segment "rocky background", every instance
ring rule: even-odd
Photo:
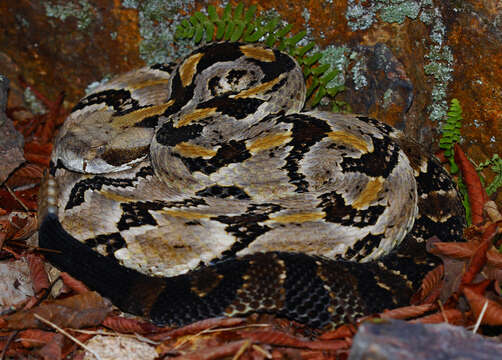
[[[347,88],[338,98],[347,102],[354,112],[368,114],[397,127],[433,150],[437,150],[438,132],[445,119],[450,99],[459,98],[464,114],[461,145],[476,164],[502,153],[502,4],[499,0],[309,0],[288,1],[282,0],[243,1],[246,7],[254,2],[261,14],[278,15],[294,26],[293,32],[307,29],[307,38],[316,42],[325,55],[323,60],[342,72],[336,80]],[[23,90],[21,78],[50,99],[55,99],[61,91],[65,92],[65,106],[71,108],[92,84],[148,63],[175,61],[195,47],[192,41],[174,41],[174,32],[180,21],[196,10],[205,9],[209,3],[219,6],[228,3],[219,1],[179,0],[172,1],[152,0],[1,0],[0,5],[0,73],[9,77],[11,86],[8,107],[28,106],[33,113],[45,111],[29,90]]]

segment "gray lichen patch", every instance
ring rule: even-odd
[[[325,49],[321,51],[323,57],[319,60],[320,64],[329,64],[330,68],[327,72],[337,70],[338,74],[331,81],[327,83],[326,87],[329,88],[345,85],[346,73],[348,67],[349,61],[348,55],[350,51],[348,47],[341,46],[337,46],[329,45]]]
[[[46,16],[56,18],[64,22],[68,17],[73,17],[77,19],[77,27],[79,30],[83,30],[87,29],[94,19],[98,11],[86,0],[80,0],[76,2],[71,1],[58,3],[50,2],[45,3]]]
[[[378,15],[382,21],[390,23],[403,23],[406,18],[415,19],[417,18],[423,6],[428,4],[429,1],[417,0],[379,0],[363,3],[358,0],[349,0],[346,15],[349,26],[354,30],[364,30],[369,28],[377,19]]]
[[[48,111],[47,110],[43,104],[41,102],[35,95],[28,86],[24,92],[23,96],[25,101],[28,106],[29,110],[34,114],[43,114]]]
[[[420,9],[420,4],[415,2],[409,1],[404,1],[400,3],[394,3],[382,8],[380,15],[381,19],[386,22],[393,23],[403,23],[407,17],[411,19],[416,19],[419,13]]]
[[[194,4],[194,0],[177,0],[168,2],[161,0],[148,0],[144,1],[126,0],[121,4],[126,8],[133,8],[138,10],[139,20],[139,29],[142,40],[139,46],[140,56],[147,64],[162,63],[176,61],[189,53],[193,48],[193,42],[190,40],[177,40],[174,47],[174,35],[177,27],[185,16],[180,15],[180,10],[190,11]]]
[[[354,61],[354,65],[353,65],[351,70],[352,76],[353,81],[355,85],[355,90],[360,90],[368,85],[368,81],[365,75],[364,75],[367,71],[366,65],[367,61],[361,53],[353,51],[350,56],[350,60]]]

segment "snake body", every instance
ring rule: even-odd
[[[122,310],[151,318],[155,323],[180,325],[208,317],[263,312],[275,313],[317,327],[353,321],[358,317],[408,303],[426,272],[436,265],[439,260],[425,251],[425,240],[434,235],[445,241],[459,241],[464,223],[462,206],[450,177],[423,148],[393,128],[369,117],[316,111],[302,111],[305,99],[305,83],[300,67],[288,54],[264,46],[228,42],[205,45],[176,64],[156,65],[127,73],[95,89],[77,104],[60,131],[53,151],[51,169],[42,188],[40,211],[40,246],[54,250],[47,259],[112,300]]]

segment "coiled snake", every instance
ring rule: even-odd
[[[437,161],[419,146],[392,127],[363,116],[314,111],[304,112],[305,86],[303,75],[295,60],[283,52],[258,45],[225,42],[205,45],[176,65],[157,65],[130,72],[99,87],[77,104],[59,132],[53,153],[51,169],[43,187],[40,208],[40,246],[60,251],[46,256],[53,264],[87,283],[123,310],[148,317],[158,324],[183,324],[211,316],[244,314],[251,312],[271,312],[318,327],[352,321],[359,316],[406,304],[427,271],[439,261],[425,251],[425,239],[435,235],[444,241],[459,241],[464,224],[463,211],[453,182]]]

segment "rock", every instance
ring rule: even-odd
[[[381,119],[386,119],[386,122],[402,130],[404,129],[405,116],[413,103],[413,84],[407,75],[403,65],[394,55],[388,46],[382,43],[378,43],[373,46],[366,46],[360,45],[352,49],[348,71],[353,76],[347,76],[346,90],[341,96],[351,105],[353,112],[363,114],[370,114],[374,117]]]
[[[17,168],[21,163],[25,161],[23,149],[24,140],[22,136],[14,127],[12,122],[5,114],[5,110],[7,102],[7,91],[9,82],[7,78],[1,75],[0,76],[0,157],[0,183],[4,182],[13,170]]]
[[[463,328],[446,324],[414,324],[398,320],[392,320],[379,323],[367,322],[361,325],[354,339],[348,360],[391,360],[395,359],[406,360],[423,360],[460,359],[489,360],[499,358],[502,351],[502,343],[489,340],[481,336],[468,331]]]
[[[2,75],[0,75],[0,127],[2,127],[5,122],[7,118],[5,114],[6,107],[7,103],[8,93],[9,82],[8,78]]]

